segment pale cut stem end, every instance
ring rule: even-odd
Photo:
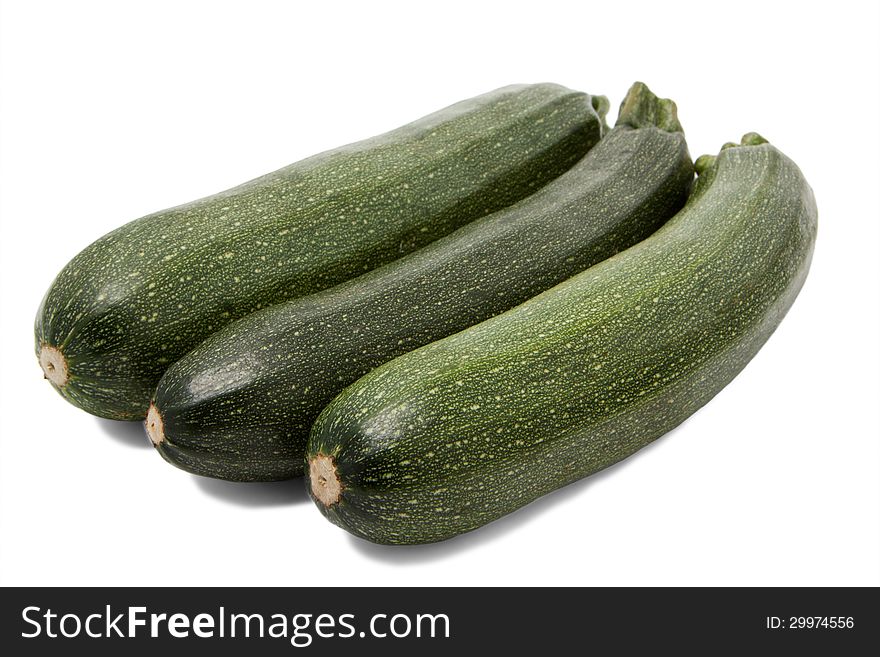
[[[318,454],[309,460],[309,473],[312,493],[315,498],[327,507],[339,502],[343,488],[342,483],[338,475],[334,457],[322,454]]]
[[[164,424],[161,414],[155,404],[151,403],[144,423],[146,431],[154,447],[158,447],[165,439]]]
[[[39,356],[39,362],[45,377],[54,385],[60,388],[66,385],[69,379],[69,371],[67,361],[61,350],[48,344],[42,344]]]

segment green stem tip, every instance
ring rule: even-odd
[[[608,132],[609,128],[606,121],[606,117],[610,109],[610,102],[606,96],[602,95],[597,96],[593,95],[591,97],[591,103],[593,108],[596,112],[600,119],[602,130],[602,136]]]
[[[755,146],[767,143],[769,142],[759,134],[755,132],[750,132],[743,135],[741,141],[741,145],[748,146]]]
[[[742,136],[740,143],[732,142],[727,142],[723,144],[720,150],[723,151],[732,148],[738,148],[752,146],[758,146],[769,142],[759,134],[755,132],[749,132]],[[702,176],[708,171],[714,167],[717,159],[717,155],[704,154],[695,160],[694,167],[699,177]]]
[[[616,125],[626,125],[635,128],[655,127],[668,132],[684,132],[677,116],[677,107],[674,101],[657,97],[644,83],[635,82],[631,87],[620,107]]]
[[[694,163],[694,168],[698,176],[704,175],[706,171],[712,168],[715,164],[717,156],[705,154],[697,158],[697,159]]]

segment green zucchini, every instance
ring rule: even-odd
[[[796,164],[757,135],[751,134],[714,157],[697,160],[698,180],[685,208],[648,239],[503,314],[380,366],[349,387],[322,412],[312,431],[307,449],[309,491],[324,516],[356,535],[377,543],[410,544],[443,540],[484,525],[548,493],[621,460],[678,425],[720,391],[744,367],[773,332],[793,302],[807,274],[815,242],[817,214],[813,194]]]
[[[327,288],[409,253],[472,220],[520,200],[573,165],[601,137],[605,100],[550,84],[508,86],[453,106],[381,136],[320,154],[219,194],[135,220],[99,239],[74,258],[54,280],[38,312],[35,328],[36,350],[46,378],[72,403],[92,414],[114,419],[144,419],[155,387],[167,367],[220,327],[259,308]]]
[[[147,420],[147,430],[163,458],[191,473],[233,480],[275,480],[301,475],[308,432],[319,413],[342,389],[373,368],[405,352],[451,334],[508,309],[597,262],[647,237],[684,204],[693,178],[693,168],[672,101],[657,99],[643,84],[632,87],[615,128],[570,170],[521,202],[476,221],[410,255],[334,288],[256,312],[223,328],[168,369],[160,381]]]

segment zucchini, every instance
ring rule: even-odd
[[[653,236],[507,312],[461,332],[404,355],[376,369],[349,387],[323,411],[312,430],[307,451],[309,492],[325,517],[356,535],[377,543],[410,544],[443,540],[484,525],[548,493],[621,460],[681,423],[730,382],[771,335],[793,302],[807,275],[815,240],[817,215],[813,193],[796,165],[781,152],[753,133],[713,157],[697,160],[698,180],[685,207]]]
[[[169,462],[195,474],[240,481],[285,479],[303,474],[303,457],[310,427],[320,412],[342,389],[373,368],[405,352],[451,334],[508,309],[648,236],[683,205],[693,178],[693,168],[672,101],[657,99],[644,85],[634,84],[615,128],[573,168],[525,200],[472,223],[410,255],[328,290],[259,311],[218,331],[166,371],[159,384],[147,420],[147,430],[161,455]]]
[[[217,329],[257,309],[335,285],[417,249],[468,222],[520,200],[573,165],[601,137],[603,100],[555,84],[509,86],[453,106],[381,136],[320,154],[219,194],[135,220],[99,239],[74,258],[54,280],[38,312],[35,327],[35,347],[46,378],[72,403],[92,414],[114,419],[144,419],[155,387],[165,369]]]

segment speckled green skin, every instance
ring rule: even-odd
[[[303,456],[310,428],[324,406],[344,388],[375,367],[403,353],[456,332],[506,310],[650,235],[684,204],[693,178],[693,167],[677,120],[670,131],[654,128],[655,120],[638,121],[643,113],[626,112],[615,129],[570,170],[521,202],[474,222],[416,252],[331,289],[256,312],[220,330],[168,369],[157,387],[154,402],[163,418],[165,440],[156,447],[167,461],[195,474],[240,481],[285,479],[303,474]],[[638,86],[633,91],[643,104],[670,104]],[[627,123],[631,120],[645,125],[637,130]]]
[[[70,381],[59,390],[70,402],[95,415],[116,419],[143,419],[156,384],[166,368],[217,329],[262,307],[324,289],[409,253],[472,220],[516,202],[569,168],[601,137],[601,121],[588,95],[550,84],[510,86],[452,106],[385,135],[323,153],[217,195],[138,219],[99,239],[74,258],[53,282],[36,317],[35,336],[37,353],[44,343],[61,349],[69,362]]]
[[[339,502],[328,507],[315,501],[328,519],[359,536],[378,543],[406,544],[438,541],[475,529],[565,485],[618,462],[676,426],[712,398],[748,363],[783,318],[806,278],[815,239],[817,215],[813,194],[796,165],[771,145],[749,137],[748,145],[724,149],[715,161],[701,159],[702,174],[686,207],[651,237],[504,314],[398,358],[359,379],[324,410],[313,428],[306,458],[322,453],[334,457],[344,491]]]

